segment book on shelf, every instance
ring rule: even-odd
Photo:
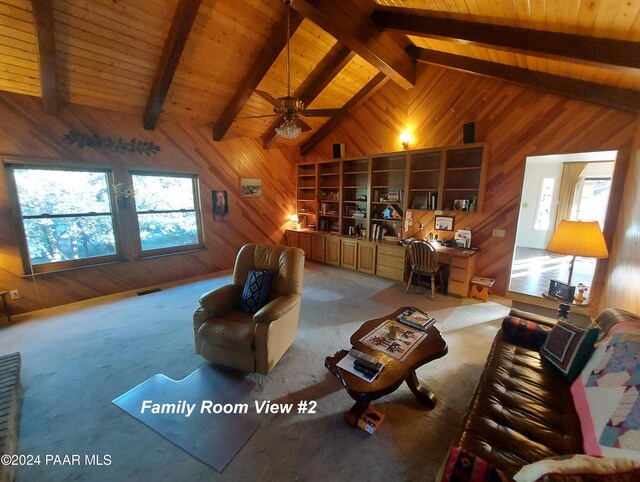
[[[408,326],[418,329],[422,331],[427,331],[436,322],[435,318],[434,318],[423,312],[419,310],[408,309],[396,317],[397,321],[398,321]]]

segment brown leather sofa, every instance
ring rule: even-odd
[[[303,282],[304,262],[304,252],[298,248],[290,248],[281,245],[247,244],[240,249],[235,264],[232,283],[213,290],[200,297],[200,305],[193,317],[196,354],[202,355],[209,363],[226,366],[241,371],[268,374],[295,340],[297,333]],[[276,272],[266,304],[254,314],[239,310],[243,290],[250,270],[268,270]]]
[[[552,367],[544,363],[538,350],[519,345],[509,341],[502,329],[496,335],[481,376],[463,422],[462,429],[452,444],[476,455],[511,478],[524,465],[549,457],[558,455],[583,453],[581,429],[570,391],[571,383]],[[607,309],[600,314],[595,322],[606,331],[614,324],[621,321],[640,321],[640,317],[621,310]],[[554,319],[512,309],[510,315],[534,321],[549,326],[556,324]],[[436,479],[441,480],[444,465]]]

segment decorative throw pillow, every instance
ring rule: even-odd
[[[579,377],[572,385],[571,390],[575,407],[580,420],[583,439],[583,449],[586,454],[625,458],[640,461],[640,323],[620,323],[611,329],[608,336],[596,350]]]
[[[275,273],[274,271],[262,270],[251,270],[248,275],[246,283],[242,294],[240,308],[243,311],[250,313],[255,313],[259,310],[266,304],[271,285],[271,281]]]
[[[543,477],[552,475],[565,475],[561,480],[566,480],[568,475],[624,475],[628,474],[635,475],[639,474],[640,466],[640,462],[629,460],[610,457],[599,457],[580,454],[567,455],[547,458],[524,466],[512,477],[515,482],[533,482],[548,479]],[[605,480],[609,480],[598,476],[597,481]],[[617,480],[613,478],[610,480]]]
[[[598,335],[598,329],[583,329],[563,321],[558,321],[558,323],[553,327],[541,349],[541,356],[549,362],[559,370],[568,381],[574,381],[587,362],[594,349],[594,344]]]
[[[522,346],[532,347],[539,350],[546,340],[551,328],[532,321],[517,317],[511,316],[506,316],[502,323],[502,329],[508,339],[512,342]]]
[[[482,459],[471,453],[459,447],[454,447],[451,452],[443,475],[442,482],[501,482],[502,480],[497,470]]]

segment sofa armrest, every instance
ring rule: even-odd
[[[217,316],[230,310],[239,305],[242,295],[243,287],[233,284],[228,284],[215,289],[206,293],[199,298],[200,305],[205,309],[210,316]]]
[[[512,316],[525,319],[531,321],[533,321],[546,326],[552,327],[557,324],[557,320],[552,318],[512,308],[509,313],[509,316]]]
[[[271,322],[282,317],[294,308],[300,300],[301,296],[296,293],[281,296],[270,302],[263,307],[254,315],[253,320],[256,322]]]

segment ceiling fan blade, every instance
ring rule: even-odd
[[[294,120],[294,123],[304,132],[306,132],[312,130],[311,126],[310,126],[302,120],[299,118],[298,118]]]
[[[235,120],[248,119],[263,118],[272,117],[276,117],[280,115],[281,114],[267,114],[265,115],[248,116],[240,117],[236,117]]]
[[[307,109],[303,111],[302,115],[309,117],[340,117],[345,116],[350,112],[346,109],[342,108],[335,109]]]
[[[280,102],[270,94],[266,92],[258,90],[253,91],[265,100],[273,105],[273,106],[278,107],[280,106]]]

